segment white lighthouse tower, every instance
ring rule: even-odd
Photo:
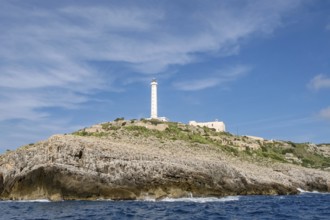
[[[156,119],[160,121],[167,121],[169,120],[165,117],[158,117],[157,98],[157,86],[158,84],[155,78],[151,82],[151,114],[150,119]]]
[[[157,109],[157,84],[158,86],[156,79],[153,79],[151,83],[151,119],[156,119],[158,118]]]

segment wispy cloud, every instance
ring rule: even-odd
[[[57,89],[51,90],[47,91],[42,91],[38,90],[26,92],[22,91],[15,91],[11,90],[2,92],[0,99],[0,120],[19,119],[27,119],[34,120],[45,117],[50,116],[48,112],[44,110],[44,108],[57,107],[69,109],[76,108],[78,104],[84,103],[88,100],[86,96],[67,90],[63,90]]]
[[[307,87],[313,90],[327,89],[330,88],[330,77],[327,76],[323,74],[320,74],[316,76],[308,83]]]
[[[40,118],[35,120],[11,121],[5,124],[1,123],[0,128],[2,137],[0,139],[0,153],[1,153],[8,149],[12,149],[13,147],[36,142],[47,138],[51,135],[56,134],[70,133],[79,129],[87,125],[86,124],[78,125],[71,125],[70,119],[66,118],[58,119],[51,121],[45,118],[40,120]]]
[[[325,30],[330,31],[330,24],[327,24],[325,28]]]
[[[317,119],[317,118],[313,116],[309,116],[299,115],[301,116],[293,115],[279,115],[277,116],[265,118],[258,118],[254,120],[248,121],[242,121],[231,125],[234,129],[235,127],[248,129],[251,132],[259,132],[263,130],[266,130],[271,131],[276,130],[280,128],[294,127],[298,125],[299,126],[310,124],[314,123]]]
[[[313,124],[318,120],[313,116],[300,116],[292,115],[282,116],[259,119],[251,121],[242,122],[235,124],[230,125],[233,128],[238,128],[240,132],[240,135],[257,135],[264,133],[264,131],[267,131],[269,137],[263,137],[263,138],[283,140],[287,140],[301,142],[311,142],[315,137],[315,135],[305,128],[313,127]],[[292,133],[287,133],[287,128],[292,130]],[[279,137],[278,133],[282,133]],[[302,129],[295,129],[298,127]],[[292,129],[291,128],[296,128]]]
[[[202,77],[198,79],[191,80],[187,80],[176,82],[173,85],[176,89],[186,91],[196,91],[214,87],[222,84],[231,82],[237,80],[243,76],[247,74],[250,69],[249,67],[245,66],[236,66],[229,69],[223,70],[218,71],[218,72],[211,75],[204,74],[200,74],[203,78]]]
[[[214,78],[207,78],[205,79],[197,79],[195,80],[178,82],[174,83],[175,88],[179,90],[190,91],[195,91],[213,87],[219,84],[218,79]]]
[[[330,120],[330,107],[328,107],[323,109],[319,112],[319,116],[324,119],[329,120]]]

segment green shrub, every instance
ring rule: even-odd
[[[100,132],[94,132],[96,133],[91,133],[91,136],[100,137],[108,136],[109,134],[110,133]]]
[[[112,126],[108,129],[111,130],[115,131],[120,129],[122,127],[118,126]]]
[[[150,122],[152,125],[156,125],[157,126],[159,124],[163,124],[163,122],[159,120],[155,119],[151,119]]]
[[[243,152],[250,156],[252,156],[253,155],[252,150],[248,147],[245,148],[247,149]]]
[[[116,118],[114,121],[116,122],[125,120],[124,119],[124,117],[119,117],[121,118]]]
[[[294,153],[294,149],[292,148],[287,148],[282,150],[282,154],[285,155],[287,153]]]
[[[286,161],[281,154],[273,153],[275,152],[271,152],[267,154],[267,157],[278,161],[285,162]]]
[[[228,146],[224,146],[221,148],[228,152],[236,156],[240,155],[239,154],[239,152],[236,148]]]
[[[328,157],[328,161],[322,162],[321,167],[322,168],[326,168],[330,167],[330,161]]]
[[[302,165],[306,167],[313,167],[311,166],[315,165],[315,161],[312,160],[307,158],[303,158],[302,160],[303,164]]]
[[[131,125],[133,126],[126,126],[125,129],[129,131],[148,131],[148,129],[142,126],[137,126]]]
[[[111,124],[112,123],[105,123],[101,125],[103,130],[110,130]]]
[[[73,135],[82,136],[89,136],[89,133],[84,130],[79,130],[81,131],[74,132]]]

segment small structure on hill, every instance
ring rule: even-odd
[[[196,126],[206,127],[215,129],[218,132],[224,132],[226,131],[224,122],[220,121],[219,121],[215,120],[217,121],[207,122],[203,122],[189,121],[189,125]]]
[[[264,138],[255,136],[248,135],[244,135],[244,136],[255,140],[264,141]]]

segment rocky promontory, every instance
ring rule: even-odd
[[[199,197],[209,196],[248,195],[296,194],[299,188],[308,191],[330,191],[330,172],[329,145],[298,144],[290,142],[259,140],[244,136],[237,136],[203,127],[194,127],[178,123],[141,120],[128,120],[118,119],[113,122],[104,123],[80,130],[71,134],[55,135],[44,141],[22,147],[14,151],[10,151],[0,156],[0,199],[5,200],[40,199],[47,199],[55,201],[81,199],[91,200],[102,199],[136,199],[173,197],[173,198],[190,196]]]

